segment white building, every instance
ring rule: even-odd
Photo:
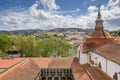
[[[103,45],[102,45],[99,47],[93,50],[93,52],[89,52],[90,57],[91,55],[91,60],[93,60],[97,66],[99,66],[102,70],[108,74],[113,78],[117,75],[118,79],[115,80],[120,80],[120,44],[117,44],[107,43]]]
[[[99,9],[97,18],[95,22],[96,23],[95,30],[91,33],[90,34],[86,40],[87,41],[81,42],[80,41],[80,45],[78,47],[78,55],[79,61],[81,64],[85,64],[88,63],[92,66],[95,66],[100,68],[106,73],[114,79],[112,80],[120,80],[120,44],[116,44],[114,38],[111,38],[111,37],[108,32],[104,31],[103,22],[103,20],[101,18],[100,9]]]

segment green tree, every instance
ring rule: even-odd
[[[36,49],[37,51],[36,43],[36,39],[32,36],[25,36],[19,35],[18,37],[17,35],[14,41],[14,44],[17,48],[19,53],[20,51],[22,57],[23,55],[24,53],[26,57],[29,57],[38,56],[36,52],[37,52]]]
[[[18,51],[19,52],[23,54],[24,53],[26,57],[57,57],[61,56],[62,57],[73,56],[73,54],[77,53],[74,51],[76,51],[75,47],[74,47],[71,45],[66,41],[59,38],[53,37],[41,39],[36,39],[32,36],[26,36],[18,35],[20,36],[16,36],[14,40],[14,45],[17,47]]]
[[[48,56],[55,57],[60,57],[58,56],[65,57],[70,56],[70,51],[74,51],[73,52],[74,55],[76,50],[75,49],[75,48],[66,41],[59,38],[53,37],[49,37],[51,38],[47,38],[40,40],[39,45],[42,47],[41,52],[41,56],[46,57],[50,57]]]
[[[0,50],[2,50],[4,52],[12,46],[12,42],[10,37],[6,34],[0,34]]]

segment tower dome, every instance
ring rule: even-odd
[[[108,33],[110,32],[104,31],[103,22],[104,22],[102,18],[101,17],[100,9],[99,7],[97,18],[95,22],[96,24],[95,23],[95,27],[94,31],[89,34],[88,38],[111,38],[111,35]]]

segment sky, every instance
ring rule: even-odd
[[[31,29],[40,29],[47,30],[55,28],[84,28],[82,29],[90,28],[90,29],[95,27],[95,21],[97,16],[97,12],[99,7],[101,8],[101,12],[102,18],[104,21],[104,28],[108,30],[119,30],[120,28],[120,0],[0,0],[0,30],[12,30]]]

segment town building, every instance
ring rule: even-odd
[[[79,42],[80,44],[78,47],[78,56],[80,63],[80,64],[84,64],[88,63],[92,65],[90,66],[98,66],[102,70],[109,75],[115,80],[120,80],[120,44],[117,44],[116,42],[116,38],[112,38],[109,33],[110,32],[105,31],[103,26],[103,22],[104,22],[101,17],[100,9],[99,8],[97,18],[95,22],[96,23],[94,31],[90,33],[88,37],[87,37],[85,41]]]

